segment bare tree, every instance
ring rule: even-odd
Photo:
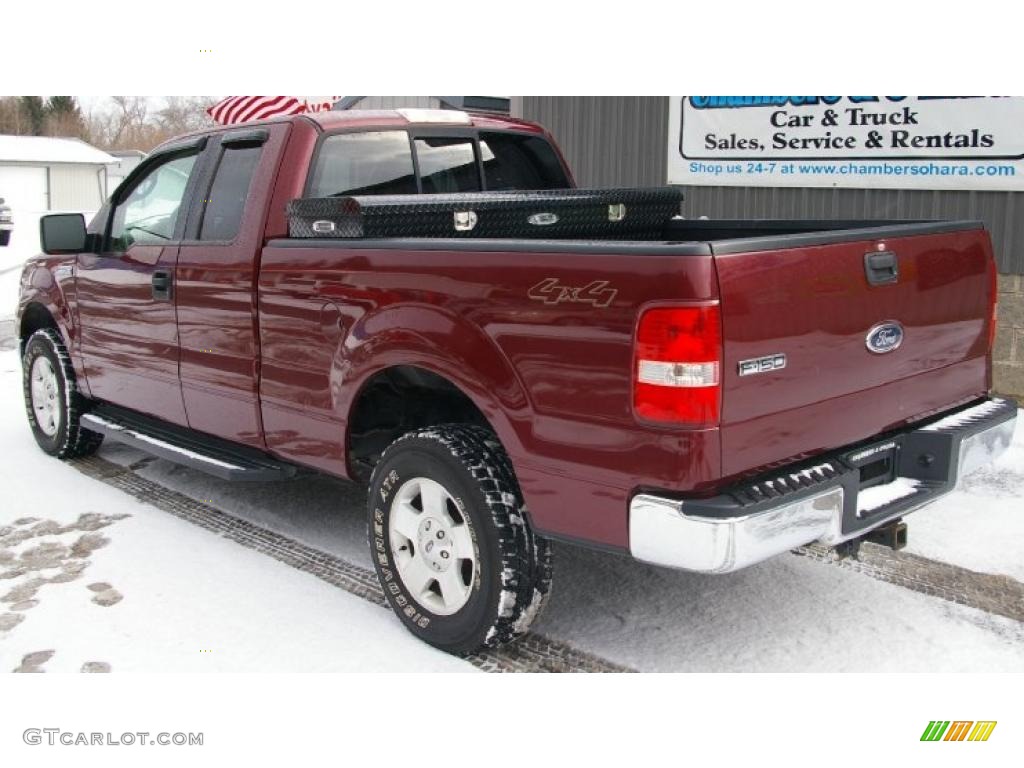
[[[112,100],[114,107],[112,120],[108,124],[111,133],[106,139],[107,148],[118,149],[135,148],[140,145],[148,143],[150,138],[148,134],[152,131],[152,126],[148,124],[149,111],[148,98],[144,96],[113,96]]]
[[[0,134],[78,137],[106,150],[137,149],[148,152],[164,141],[176,135],[214,125],[206,110],[216,102],[216,98],[205,96],[167,96],[162,107],[154,109],[150,96],[114,96],[100,104],[94,104],[84,115],[76,97],[62,96],[43,97],[26,96],[22,97],[0,97]]]
[[[217,102],[217,98],[206,96],[168,96],[166,100],[165,106],[157,112],[156,118],[157,124],[171,135],[175,135],[211,127],[214,123],[207,113],[207,109]]]
[[[18,97],[0,97],[0,134],[22,135],[30,132],[28,123],[26,119]]]

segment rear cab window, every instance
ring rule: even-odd
[[[492,132],[480,132],[479,143],[486,188],[491,191],[520,190],[558,189],[570,186],[559,158],[549,142],[539,136]]]
[[[324,197],[354,195],[414,194],[418,191],[408,134],[404,131],[382,131],[331,135],[324,139],[317,158],[308,193],[309,197]]]
[[[426,193],[451,193],[480,191],[481,185],[475,149],[475,141],[471,138],[425,137],[416,139],[414,143],[422,191]]]
[[[208,196],[204,201],[199,240],[229,242],[238,234],[252,179],[259,162],[262,147],[258,146],[224,147]]]
[[[404,130],[339,133],[324,137],[315,159],[306,194],[311,197],[490,191],[562,189],[572,186],[554,149],[544,138],[533,135],[494,131],[468,132],[452,135],[434,132],[420,133]]]

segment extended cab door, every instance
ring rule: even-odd
[[[201,179],[184,240],[179,248],[176,282],[182,392],[189,426],[193,429],[263,449],[264,443],[258,392],[259,366],[256,284],[265,221],[279,159],[290,125],[278,124],[230,131],[211,137],[209,164]]]
[[[179,351],[174,296],[174,274],[178,248],[194,189],[205,138],[159,152],[142,164],[115,194],[98,252],[79,254],[76,279],[82,354],[91,396],[181,425],[187,424],[178,374]]]

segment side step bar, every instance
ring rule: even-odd
[[[162,422],[154,419],[110,406],[102,405],[81,417],[81,427],[104,435],[106,439],[129,445],[152,455],[199,470],[222,479],[232,481],[273,481],[291,478],[297,474],[298,468],[293,465],[281,462],[260,451]]]

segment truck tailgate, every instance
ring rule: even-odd
[[[946,231],[933,227],[924,234],[912,234],[919,225],[825,235],[817,240],[805,234],[788,238],[724,242],[713,245],[721,299],[724,356],[721,436],[724,477],[732,477],[847,444],[981,396],[990,387],[987,367],[991,245],[983,228],[953,222]],[[866,340],[872,328],[885,323],[899,323],[904,335],[898,347],[886,352],[871,351]],[[876,272],[869,283],[866,254],[891,254],[899,269],[895,282],[878,283],[885,276]],[[763,372],[740,375],[740,362],[764,359]]]

